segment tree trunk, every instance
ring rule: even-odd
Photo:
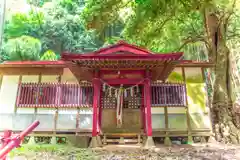
[[[229,64],[230,59],[229,54],[229,50],[226,44],[225,38],[226,36],[226,22],[224,18],[220,18],[214,13],[208,12],[210,11],[205,11],[204,15],[205,19],[205,27],[208,37],[208,42],[210,47],[209,50],[209,59],[215,62],[216,66],[213,70],[214,76],[215,74],[214,88],[212,100],[211,112],[213,132],[217,141],[228,143],[239,143],[239,130],[236,126],[236,115],[233,110],[233,106],[230,93],[230,87]]]

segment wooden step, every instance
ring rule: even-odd
[[[104,133],[104,136],[111,137],[139,137],[137,136],[142,134],[137,133]]]
[[[120,139],[106,139],[106,143],[116,143],[121,144],[122,143]],[[123,140],[124,144],[129,143],[139,143],[137,139],[125,139]],[[141,140],[140,143],[142,142]],[[103,143],[104,143],[104,142],[103,141]]]
[[[133,135],[135,136],[130,135],[130,137],[128,137],[129,135],[126,137],[125,135],[125,137],[117,135],[104,135],[102,140],[103,144],[114,143],[122,144],[131,143],[136,143],[140,144],[143,141],[141,135],[137,134],[139,135]]]

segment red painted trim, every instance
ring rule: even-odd
[[[98,107],[99,103],[100,89],[100,80],[98,79],[94,79],[93,82],[94,89],[93,102],[93,121],[92,132],[92,136],[97,136],[98,120]]]
[[[151,110],[151,86],[149,78],[148,80],[147,78],[144,82],[145,98],[144,96],[146,103],[146,114],[145,112],[147,123],[147,136],[152,136],[152,119],[151,115],[152,117]]]
[[[7,61],[9,62],[5,62],[1,64],[0,63],[0,68],[3,67],[25,67],[23,66],[32,67],[45,67],[45,65],[50,65],[48,66],[55,67],[60,66],[68,68],[66,62],[62,61]],[[214,63],[205,61],[198,62],[200,61],[184,60],[179,60],[179,64],[182,65],[214,65]],[[139,59],[138,57],[140,56],[132,56],[132,58],[137,60]],[[146,57],[140,55],[141,59],[152,60],[150,59],[146,59]],[[116,59],[120,58],[118,60],[125,59],[118,55]],[[104,57],[106,58],[106,56],[101,56]],[[152,58],[155,59],[155,58],[156,57]],[[88,56],[83,56],[86,57]],[[112,55],[111,57],[113,57]],[[115,55],[114,57],[116,57]],[[126,57],[127,59],[127,56]]]
[[[145,70],[120,70],[120,75],[121,74],[145,74]],[[100,70],[100,74],[117,74],[119,71],[117,70]]]
[[[62,56],[62,60],[70,61],[73,60],[102,60],[100,59],[107,60],[171,60],[178,60],[182,57],[183,53],[181,52],[177,53],[167,54],[161,54],[143,55],[118,55],[110,56],[112,55],[107,55],[101,56],[103,55],[92,56],[88,56],[80,54],[75,54],[63,53]]]
[[[121,79],[116,79],[104,80],[105,82],[111,85],[128,84],[131,85],[139,84],[143,84],[142,79],[133,79],[123,78]]]

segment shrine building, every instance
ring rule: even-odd
[[[147,147],[154,146],[154,141],[162,141],[168,145],[178,138],[191,144],[196,136],[206,140],[210,136],[211,130],[207,93],[206,74],[208,69],[214,67],[214,64],[207,62],[199,62],[183,60],[183,53],[155,53],[120,40],[117,44],[111,45],[100,49],[91,53],[80,54],[74,53],[62,53],[60,61],[28,61],[6,62],[0,65],[0,133],[5,129],[11,129],[15,132],[22,131],[37,118],[40,122],[39,127],[32,133],[30,138],[35,137],[49,137],[53,138],[74,136],[77,139],[81,139],[85,144],[84,146],[98,147],[104,144],[115,143],[125,144],[126,143],[133,143],[142,144]]]

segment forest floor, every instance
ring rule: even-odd
[[[217,143],[210,143],[206,144],[181,145],[175,145],[168,147],[163,145],[157,144],[155,149],[146,150],[138,146],[134,145],[108,145],[102,148],[92,150],[88,149],[80,149],[76,150],[68,148],[68,151],[63,150],[47,151],[32,152],[30,151],[19,154],[19,156],[15,156],[9,159],[16,160],[61,160],[121,160],[240,160],[240,145],[228,145]]]

